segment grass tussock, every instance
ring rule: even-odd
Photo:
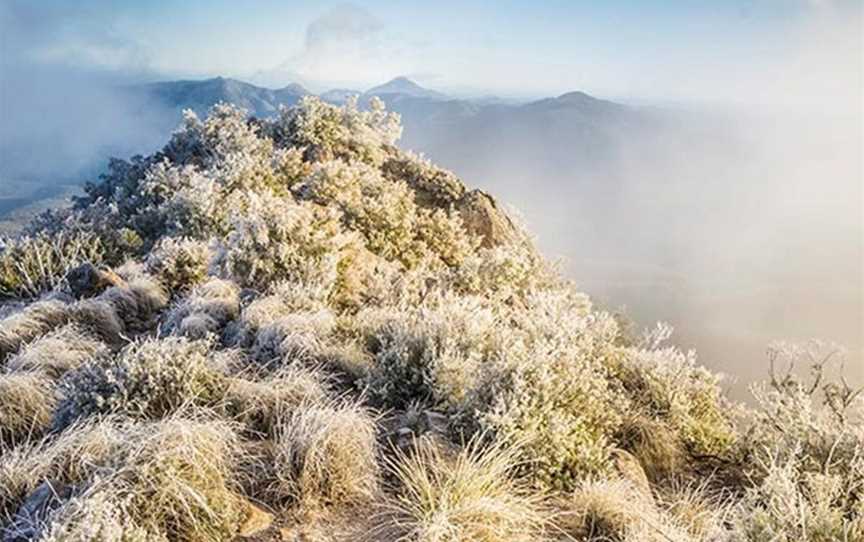
[[[412,451],[399,454],[387,465],[396,485],[394,492],[384,503],[369,540],[389,540],[401,542],[525,542],[542,540],[547,521],[541,498],[515,477],[518,455],[512,450],[496,446],[484,448],[478,439],[452,457],[441,450],[431,440],[416,441]]]
[[[106,355],[108,350],[104,343],[83,332],[75,325],[65,326],[46,334],[27,344],[17,353],[9,358],[6,363],[6,369],[13,372],[42,370],[54,378],[59,378],[64,374],[79,367],[88,360]]]
[[[21,346],[62,325],[68,321],[70,312],[67,304],[57,299],[49,299],[35,302],[5,317],[0,323],[0,362],[10,354],[18,350]]]
[[[55,383],[46,373],[39,371],[27,371],[0,375],[0,451],[26,439],[40,436],[49,428],[52,414],[57,402]]]
[[[327,378],[318,372],[308,369],[295,366],[281,369],[259,381],[242,378],[231,378],[228,382],[224,403],[226,409],[233,418],[254,434],[273,436],[279,428],[280,419],[289,412],[307,405],[325,403],[327,396]]]
[[[279,497],[308,505],[321,504],[344,504],[368,500],[376,493],[378,485],[378,464],[375,421],[366,410],[355,404],[320,404],[311,403],[289,412],[285,418],[280,420],[276,428],[273,465],[275,478],[272,490]]]

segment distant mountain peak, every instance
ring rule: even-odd
[[[368,90],[365,94],[368,96],[395,94],[421,98],[442,99],[446,99],[446,95],[429,89],[424,88],[405,76],[399,76],[383,84]]]

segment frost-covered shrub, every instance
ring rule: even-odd
[[[280,197],[265,194],[259,195],[253,193],[249,195],[246,209],[241,213],[237,213],[232,220],[233,229],[219,255],[219,262],[225,274],[241,285],[260,289],[282,280],[335,282],[341,249],[348,239],[341,234],[338,221],[332,210],[307,203],[296,203],[290,196]]]
[[[169,291],[174,292],[190,288],[204,281],[207,276],[211,255],[210,248],[206,242],[192,240],[187,238],[163,238],[153,249],[147,257],[147,270],[163,283]]]
[[[724,399],[720,386],[721,377],[696,364],[695,351],[684,353],[673,347],[663,347],[662,344],[668,337],[672,330],[663,328],[660,335],[651,340],[652,344],[622,349],[621,355],[614,360],[612,370],[644,415],[670,427],[689,453],[695,456],[728,456],[738,437],[733,422],[736,408]]]
[[[104,413],[115,413],[138,418],[160,418],[178,410],[185,405],[212,405],[223,398],[226,385],[224,376],[209,365],[210,344],[206,341],[191,341],[181,338],[166,338],[161,340],[151,339],[130,344],[115,358],[97,360],[68,375],[63,384],[63,396],[55,417],[55,426],[61,429],[77,418]]]
[[[609,465],[609,455],[613,446],[612,437],[620,425],[628,400],[609,378],[603,360],[611,355],[610,346],[618,330],[611,318],[601,315],[567,321],[558,319],[569,316],[566,312],[550,319],[547,325],[532,329],[525,342],[513,338],[499,351],[500,366],[491,373],[474,406],[479,424],[505,441],[521,445],[536,484],[542,487],[561,489],[572,488],[583,476],[607,472]]]
[[[369,378],[370,394],[388,406],[403,408],[414,401],[426,400],[452,410],[459,408],[479,376],[482,365],[489,352],[496,318],[481,299],[445,295],[439,299],[429,298],[423,306],[402,312],[369,312],[359,314],[357,318],[361,323],[366,321],[369,328],[366,332],[376,359]]]
[[[69,270],[84,262],[99,264],[103,259],[103,249],[100,239],[92,234],[62,232],[55,235],[42,234],[10,240],[0,240],[0,298],[18,298],[35,297],[58,286]]]
[[[376,98],[371,99],[369,110],[363,111],[358,108],[356,98],[350,99],[343,108],[328,104],[316,97],[309,96],[302,99],[296,107],[280,109],[280,118],[269,128],[276,145],[304,148],[307,160],[322,161],[337,158],[360,160],[379,166],[386,157],[387,150],[402,134],[399,115],[386,111],[383,102]]]
[[[738,523],[742,539],[750,541],[772,539],[784,542],[794,540],[856,540],[864,536],[864,432],[864,399],[860,390],[850,387],[845,380],[828,378],[828,364],[844,354],[835,347],[817,341],[801,345],[776,344],[769,351],[772,370],[771,383],[754,386],[754,394],[760,407],[751,414],[745,441],[745,467],[751,484],[742,502]],[[806,364],[811,371],[810,378],[797,377],[793,371],[795,364]]]
[[[387,178],[404,180],[413,189],[416,203],[422,206],[448,206],[456,202],[466,191],[464,184],[451,172],[438,167],[426,159],[410,152],[401,152],[386,161],[381,168]]]
[[[100,488],[88,491],[81,495],[76,495],[65,502],[50,514],[45,525],[40,527],[37,542],[169,542],[167,536],[163,533],[154,532],[136,525],[129,510],[130,506],[131,496],[122,491],[112,491]]]
[[[170,334],[185,336],[192,339],[202,339],[211,334],[217,334],[230,321],[236,318],[240,312],[240,306],[239,289],[233,282],[216,278],[212,278],[206,282],[196,287],[185,297],[179,300],[167,313],[164,319],[163,332]]]
[[[377,491],[378,471],[375,424],[369,413],[356,404],[344,404],[330,405],[313,403],[304,405],[290,411],[277,423],[273,464],[275,478],[272,490],[277,497],[309,504],[314,502],[336,504],[354,503],[368,499]]]
[[[251,349],[252,356],[264,365],[284,365],[296,362],[315,362],[320,360],[324,345],[335,324],[335,319],[332,313],[326,309],[313,312],[296,312],[282,316],[259,329]]]

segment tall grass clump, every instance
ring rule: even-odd
[[[410,542],[525,542],[542,540],[548,518],[539,495],[531,493],[528,487],[515,476],[519,456],[512,450],[498,446],[483,447],[479,438],[453,456],[439,449],[433,441],[424,439],[416,442],[411,451],[398,453],[388,464],[388,470],[396,482],[392,495],[387,498],[375,519],[377,525],[371,530],[375,539]]]

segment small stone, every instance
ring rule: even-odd
[[[271,527],[273,520],[273,515],[269,513],[252,503],[247,501],[245,504],[245,518],[238,530],[238,536],[245,538],[252,537],[262,533]]]

